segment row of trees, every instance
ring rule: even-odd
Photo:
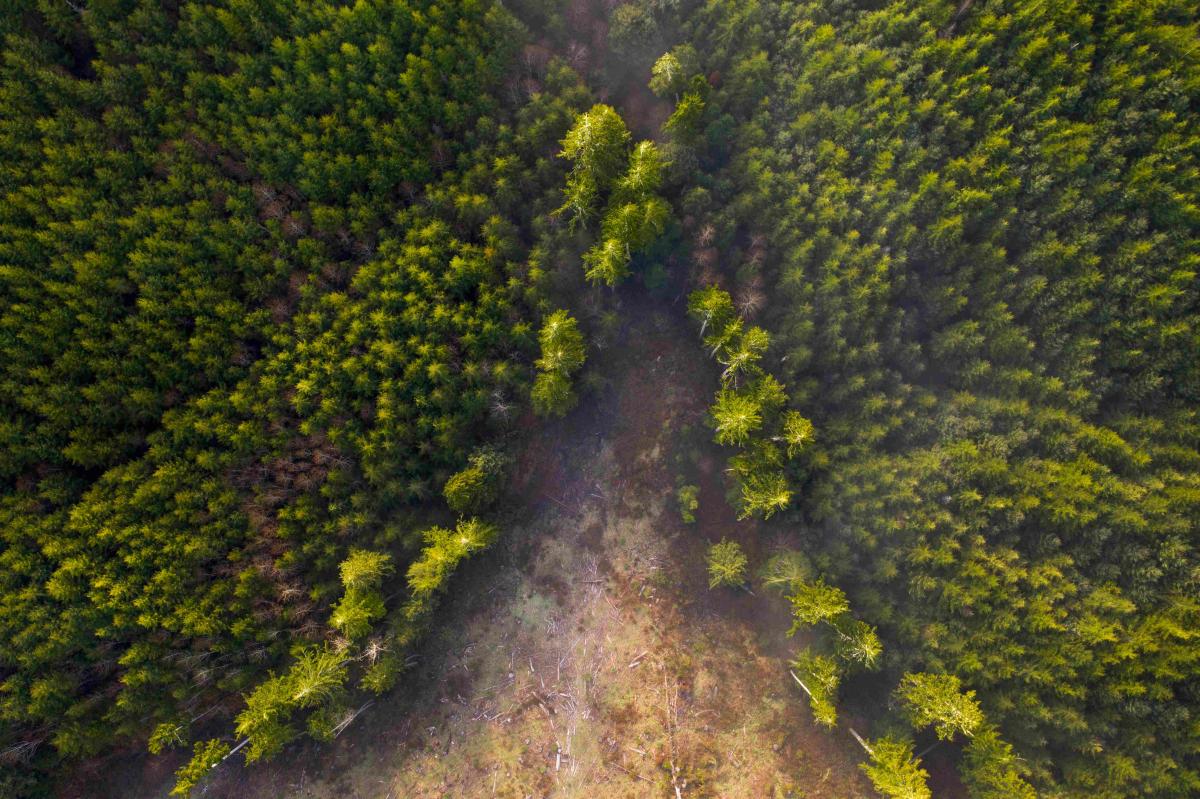
[[[737,315],[730,294],[715,286],[708,286],[692,293],[688,301],[688,313],[700,323],[700,334],[711,355],[722,366],[721,387],[710,410],[710,420],[717,444],[739,447],[741,451],[728,462],[739,484],[741,518],[757,515],[765,519],[789,506],[794,492],[792,487],[805,473],[804,454],[815,437],[812,422],[795,410],[787,408],[788,398],[784,388],[775,377],[758,365],[770,346],[770,336],[759,326],[746,327],[743,319]]]
[[[662,183],[663,162],[656,143],[649,141],[640,142],[630,150],[629,143],[631,136],[622,118],[612,107],[600,104],[580,115],[563,141],[562,157],[569,159],[573,165],[565,189],[566,202],[561,210],[570,213],[572,224],[586,224],[595,217],[603,201],[599,239],[582,257],[586,276],[590,282],[615,286],[630,275],[630,263],[634,254],[649,247],[665,230],[670,216],[670,207],[658,193]]]
[[[967,743],[963,769],[974,795],[986,799],[1033,799],[1037,794],[1023,776],[1028,772],[993,724],[988,723],[973,690],[964,690],[957,675],[915,672],[903,674],[893,693],[898,711],[897,718],[878,717],[871,724],[889,730],[871,741],[863,740],[855,730],[850,731],[870,757],[862,768],[882,795],[896,799],[928,799],[927,774],[913,753],[914,743],[905,726],[916,732],[932,727],[938,740],[966,739]],[[796,551],[777,554],[765,570],[764,586],[784,591],[791,606],[793,623],[788,636],[802,631],[815,636],[813,644],[800,650],[791,663],[793,677],[808,697],[815,722],[832,729],[837,725],[837,694],[843,679],[855,671],[877,671],[883,664],[883,647],[875,627],[853,616],[845,592],[821,578],[813,579],[809,560]]]
[[[246,696],[244,709],[236,716],[233,732],[239,743],[233,744],[219,738],[196,742],[191,760],[178,770],[173,794],[187,796],[208,773],[234,751],[244,750],[247,763],[274,755],[300,734],[298,715],[303,719],[305,732],[314,739],[327,742],[343,732],[370,703],[354,706],[363,694],[380,694],[392,688],[404,667],[404,651],[421,632],[460,562],[491,544],[499,533],[495,526],[473,519],[461,519],[453,530],[433,527],[421,533],[425,545],[408,567],[405,579],[409,597],[382,628],[380,622],[388,616],[381,585],[394,569],[390,554],[356,549],[338,567],[343,593],[333,608],[328,625],[342,635],[329,644],[298,644],[286,671],[263,680]],[[182,744],[187,732],[177,723],[165,722],[151,738],[161,742],[167,727],[172,743]]]

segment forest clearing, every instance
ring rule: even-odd
[[[871,796],[852,738],[829,736],[811,725],[787,674],[787,605],[778,595],[707,590],[704,563],[706,544],[740,528],[724,497],[716,450],[702,433],[703,399],[717,379],[690,368],[694,343],[678,306],[673,314],[637,298],[627,302],[632,320],[600,367],[606,383],[573,415],[530,442],[518,465],[509,537],[465,569],[461,580],[477,586],[447,608],[448,622],[426,645],[410,696],[381,698],[331,746],[311,746],[248,769],[227,763],[208,785],[206,796],[326,799],[360,797],[500,797],[671,796],[677,783],[685,796],[795,796],[843,798]],[[115,771],[79,776],[84,787],[63,789],[62,797],[166,797],[174,780],[163,766],[140,759]],[[694,472],[700,483],[700,508],[695,526],[682,524],[676,507],[674,475]],[[769,551],[745,525],[744,544],[754,553]],[[636,359],[620,342],[641,341]]]
[[[1200,6],[1188,0],[12,0],[0,19],[0,799],[575,797],[918,799],[1187,799],[1200,794]]]

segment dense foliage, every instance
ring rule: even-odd
[[[587,52],[560,48],[611,96],[638,69],[666,108],[657,138],[635,142],[625,118],[593,97],[548,45],[571,12],[552,0],[96,0],[10,0],[0,22],[0,797],[33,795],[42,776],[128,741],[194,752],[178,775],[182,795],[231,754],[267,758],[302,733],[327,741],[395,683],[459,565],[501,534],[491,519],[512,462],[505,443],[522,427],[570,412],[589,349],[574,300],[610,321],[633,273],[652,291],[674,281],[699,332],[698,358],[715,359],[721,383],[706,419],[727,460],[738,513],[798,533],[804,550],[778,553],[757,576],[782,592],[807,643],[789,665],[818,723],[836,728],[849,684],[882,686],[890,708],[862,744],[867,776],[883,796],[929,797],[915,735],[952,742],[973,799],[1200,795],[1200,10],[1189,0],[635,0],[612,3]],[[723,539],[708,551],[710,586],[745,586],[750,562],[738,544]],[[678,485],[681,518],[694,523],[699,489]],[[509,7],[546,34],[536,45]]]
[[[588,281],[614,286],[630,275],[630,263],[634,254],[647,248],[665,231],[670,215],[670,207],[658,193],[662,183],[662,157],[655,142],[641,141],[629,151],[630,133],[620,115],[609,105],[597,105],[579,117],[563,141],[562,156],[574,163],[564,191],[566,201],[561,210],[570,214],[572,224],[585,224],[598,215],[598,209],[604,200],[598,240],[582,257]]]
[[[709,589],[724,586],[731,586],[735,587],[744,585],[748,560],[741,547],[737,542],[724,539],[709,546],[706,560],[709,577]]]
[[[5,10],[0,85],[0,727],[5,793],[32,790],[11,767],[36,771],[132,737],[159,747],[187,744],[191,725],[233,692],[250,691],[236,726],[255,756],[269,754],[294,733],[291,714],[303,710],[311,733],[324,738],[344,718],[351,657],[356,680],[377,691],[392,683],[402,649],[415,635],[454,564],[479,547],[423,523],[451,474],[461,475],[445,494],[458,511],[476,512],[496,497],[500,466],[475,447],[508,431],[529,396],[546,275],[528,252],[555,252],[560,231],[546,220],[559,203],[564,170],[554,153],[586,96],[575,75],[552,58],[521,59],[521,24],[491,0],[369,0],[313,3],[129,0],[81,4],[25,1]],[[408,578],[393,609],[375,583],[347,576],[348,567],[369,565],[355,546],[377,551]],[[228,746],[206,742],[184,781],[198,777]],[[465,489],[463,467],[480,470],[478,485]],[[253,687],[273,663],[286,671]],[[302,675],[319,688],[299,692]]]
[[[709,414],[716,443],[740,448],[740,452],[729,459],[730,471],[735,476],[739,489],[741,519],[756,515],[765,519],[788,507],[794,494],[792,486],[805,475],[807,467],[807,451],[814,435],[814,425],[796,409],[786,409],[790,399],[780,382],[758,364],[770,346],[770,335],[758,326],[746,328],[744,320],[736,314],[733,301],[728,293],[714,286],[707,286],[689,296],[688,311],[699,323],[704,344],[722,367],[721,386]]]
[[[740,311],[771,333],[765,363],[817,431],[811,476],[780,519],[803,530],[816,570],[845,589],[857,614],[880,628],[888,671],[944,675],[975,695],[984,717],[1004,732],[979,731],[963,762],[964,777],[975,796],[1028,795],[1005,787],[1013,772],[979,766],[1011,743],[1043,796],[1194,796],[1200,789],[1200,620],[1197,524],[1200,519],[1200,326],[1197,322],[1200,252],[1200,54],[1196,5],[1188,2],[849,0],[787,3],[711,0],[691,15],[686,34],[712,83],[698,155],[705,173],[683,199],[696,238],[694,271],[700,282],[724,281]],[[736,443],[759,423],[732,394],[713,414],[731,419],[724,437]],[[891,740],[875,750],[899,769],[912,750]]]
[[[538,371],[531,394],[534,410],[541,415],[563,416],[577,403],[577,397],[572,386],[572,377],[583,365],[586,359],[586,352],[582,334],[578,330],[577,321],[563,310],[558,310],[547,317],[538,335],[541,356],[535,363]]]

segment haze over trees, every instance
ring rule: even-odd
[[[758,580],[792,616],[791,683],[819,726],[841,731],[856,693],[884,698],[860,742],[867,778],[883,797],[929,797],[918,741],[944,741],[972,799],[1191,797],[1200,791],[1200,9],[1191,0],[633,0],[608,6],[586,53],[560,45],[565,16],[601,8],[546,0],[186,0],[10,1],[0,29],[0,797],[39,797],[70,767],[132,745],[191,752],[175,790],[185,796],[227,758],[268,759],[302,736],[328,742],[397,685],[463,563],[500,539],[518,450],[584,403],[603,337],[635,293],[693,325],[696,364],[716,387],[701,431],[719,449],[738,528],[794,535],[801,547],[755,564],[729,530],[703,563],[714,594]],[[679,480],[667,506],[695,531],[700,489]]]

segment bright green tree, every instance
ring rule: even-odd
[[[806,647],[798,653],[790,664],[798,681],[809,696],[811,708],[815,722],[832,729],[837,723],[837,693],[841,678],[841,669],[833,658],[814,653]]]
[[[688,311],[691,316],[700,322],[700,334],[703,339],[709,333],[726,329],[736,316],[732,298],[729,293],[712,284],[691,293],[688,299]]]
[[[663,159],[657,145],[651,141],[640,141],[634,146],[625,171],[617,180],[614,187],[614,200],[617,204],[644,202],[652,198],[660,190],[662,182]]]
[[[783,417],[782,432],[781,439],[786,445],[787,454],[789,458],[794,458],[806,450],[813,440],[815,432],[812,422],[796,411],[786,411]]]
[[[885,737],[869,743],[870,762],[861,766],[878,792],[889,799],[930,799],[931,793],[927,785],[928,774],[913,756],[913,744],[910,740]]]
[[[863,621],[843,616],[832,620],[832,626],[836,636],[835,643],[836,652],[841,659],[849,663],[853,663],[867,669],[874,669],[878,667],[883,648],[875,628]]]
[[[674,140],[687,144],[694,143],[701,133],[702,121],[707,104],[701,94],[694,92],[687,92],[680,97],[675,109],[664,125],[665,130],[671,135]]]
[[[541,356],[535,363],[538,369],[548,372],[557,372],[568,376],[573,374],[582,367],[586,359],[584,339],[578,328],[577,321],[565,311],[560,309],[547,316],[538,335]]]
[[[609,105],[598,104],[577,117],[574,124],[563,140],[560,156],[572,161],[574,174],[587,174],[598,186],[607,186],[615,179],[626,165],[630,133],[619,113]]]
[[[540,416],[547,417],[553,416],[562,417],[576,406],[578,399],[570,379],[559,372],[544,372],[537,375],[531,393],[531,399],[534,411]]]
[[[658,97],[677,97],[687,86],[691,78],[699,69],[698,53],[691,44],[682,44],[663,54],[652,67],[649,87]]]
[[[478,513],[484,510],[496,500],[500,493],[508,460],[495,449],[485,448],[473,453],[469,459],[467,467],[452,475],[447,481],[443,491],[448,506],[457,513],[466,514]]]
[[[566,195],[567,201],[561,210],[571,210],[574,220],[585,220],[595,213],[595,205],[601,193],[607,190],[625,166],[630,133],[619,113],[609,105],[598,104],[577,117],[574,124],[562,141],[560,156],[572,161],[572,170],[567,182]]]
[[[729,541],[723,538],[720,542],[714,543],[709,547],[706,558],[709,577],[709,589],[721,586],[729,586],[736,587],[745,585],[746,572],[748,561],[740,545],[735,541]]]
[[[759,516],[764,519],[768,519],[776,513],[788,507],[794,494],[785,472],[773,470],[761,470],[740,476],[741,489],[740,496],[741,504],[739,518],[744,519],[753,516]]]
[[[334,606],[330,619],[330,626],[340,632],[353,642],[364,637],[372,630],[373,624],[385,615],[384,599],[380,589],[383,579],[393,571],[391,557],[385,553],[354,549],[339,567],[344,590],[342,597]]]
[[[849,603],[844,593],[837,587],[826,584],[820,577],[817,581],[797,583],[787,598],[791,604],[794,622],[788,635],[793,635],[804,626],[809,626],[834,620],[849,610]]]
[[[715,431],[714,441],[724,445],[738,445],[747,443],[752,433],[760,428],[762,424],[761,406],[757,399],[749,394],[731,389],[723,389],[717,396],[716,401],[710,409],[712,425]]]
[[[187,797],[195,786],[216,766],[230,753],[231,748],[227,743],[214,739],[195,744],[192,758],[175,773],[176,782],[170,794],[183,797]]]
[[[983,714],[976,700],[974,691],[962,691],[958,676],[945,674],[909,673],[904,675],[897,689],[897,694],[905,714],[915,728],[920,729],[932,724],[939,739],[950,741],[957,733],[971,738],[983,722]]]
[[[724,383],[737,385],[739,378],[752,373],[757,369],[757,365],[770,345],[770,335],[760,327],[752,327],[726,345],[723,352],[717,356],[717,361],[726,367],[721,376]]]
[[[539,371],[531,391],[531,398],[535,412],[543,416],[564,416],[578,401],[572,386],[571,376],[582,367],[586,359],[585,343],[575,321],[565,310],[558,310],[548,316],[539,334],[541,356],[536,362]]]

